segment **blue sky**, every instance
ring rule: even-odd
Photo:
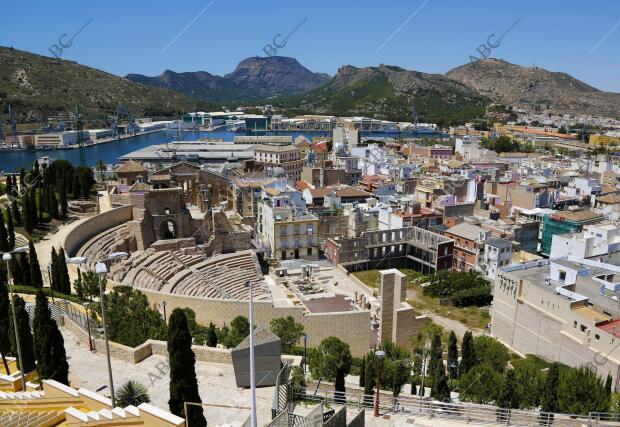
[[[242,0],[234,2],[222,0],[182,1],[125,1],[109,0],[97,2],[72,1],[54,2],[39,0],[3,3],[0,29],[0,44],[50,56],[49,47],[63,34],[72,35],[92,17],[91,23],[74,39],[72,46],[64,50],[61,57],[119,75],[130,73],[156,75],[167,69],[178,71],[203,70],[222,75],[232,71],[241,58],[265,54],[262,50],[278,34],[285,35],[306,19],[277,54],[296,58],[310,70],[335,74],[340,65],[371,66],[383,63],[425,72],[442,73],[467,61],[491,34],[499,35],[520,19],[491,55],[522,65],[534,65],[554,71],[564,71],[600,89],[620,92],[620,2],[615,0],[480,1],[450,0],[375,1],[369,0],[315,0],[311,2],[270,0],[262,1]]]

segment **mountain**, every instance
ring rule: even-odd
[[[557,113],[582,114],[603,116],[620,117],[620,94],[602,91],[587,84],[565,73],[548,71],[537,67],[524,67],[506,62],[498,59],[486,59],[456,67],[445,75],[471,88],[480,94],[489,98],[495,102],[520,108],[530,111],[548,111]]]
[[[166,69],[160,76],[150,77],[138,74],[130,74],[125,77],[132,81],[153,86],[175,90],[198,99],[213,101],[236,101],[266,98],[274,96],[286,96],[306,92],[319,86],[329,79],[328,75],[309,71],[293,58],[274,56],[272,57],[256,57],[248,58],[240,62],[234,71],[222,77],[203,71],[177,73]]]
[[[105,117],[114,112],[119,104],[124,104],[133,115],[162,116],[171,116],[193,110],[195,101],[188,96],[169,90],[142,85],[111,74],[82,65],[72,61],[43,56],[5,47],[0,47],[0,103],[2,107],[1,114],[7,114],[9,104],[14,111],[18,123],[31,122],[43,122],[48,116],[73,111],[77,103],[86,117]]]
[[[491,101],[461,83],[439,74],[431,74],[406,70],[395,66],[381,65],[377,67],[359,68],[347,65],[340,68],[336,76],[321,87],[304,94],[282,99],[274,100],[273,104],[286,108],[295,113],[321,113],[345,116],[360,115],[388,120],[411,121],[411,105],[415,105],[420,120],[442,124],[461,123],[469,119],[484,115],[486,106]]]

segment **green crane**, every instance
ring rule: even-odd
[[[85,141],[83,133],[83,117],[81,113],[80,114],[80,109],[79,104],[76,104],[75,110],[74,114],[75,116],[77,135],[77,139],[78,145],[80,152],[80,166],[86,166],[86,158],[84,144]]]

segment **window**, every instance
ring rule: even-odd
[[[576,329],[577,327],[577,321],[574,321],[573,324],[573,328]]]
[[[580,327],[580,331],[583,333],[585,333],[587,329],[587,327],[585,325],[581,324]]]
[[[599,341],[600,339],[600,335],[599,334],[595,334],[595,340]]]
[[[564,271],[559,271],[559,280],[560,282],[564,282],[566,279],[566,272]]]

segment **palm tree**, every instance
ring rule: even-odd
[[[142,383],[134,380],[128,380],[119,389],[116,396],[117,403],[119,407],[125,407],[131,405],[136,407],[143,403],[149,403],[151,400],[148,394],[147,389]]]

